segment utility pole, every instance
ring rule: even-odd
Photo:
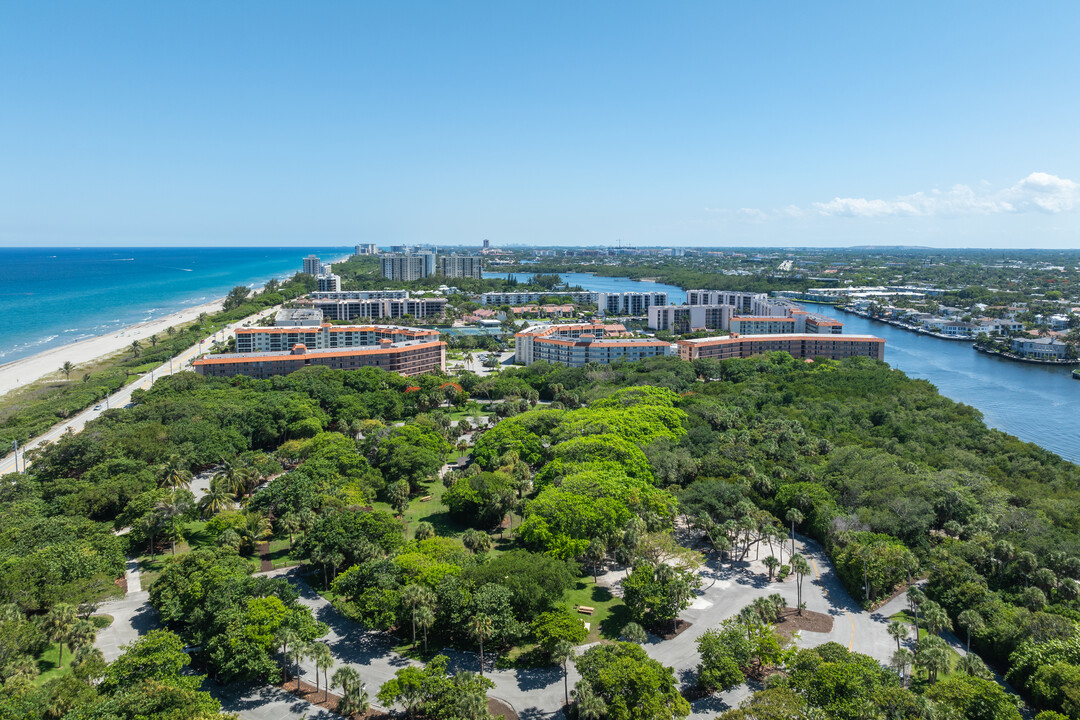
[[[18,458],[19,447],[17,440],[13,440],[12,443],[14,451],[15,473],[19,473]]]

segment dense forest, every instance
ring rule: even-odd
[[[8,656],[0,657],[0,717],[129,717],[87,711],[119,703],[105,667],[35,685],[21,668],[40,651],[48,621],[73,603],[93,602],[121,571],[126,555],[181,554],[166,562],[149,593],[168,635],[193,648],[193,665],[219,682],[278,680],[293,648],[314,646],[325,632],[286,580],[251,575],[254,546],[274,537],[310,569],[309,581],[335,599],[338,610],[367,628],[394,631],[439,676],[442,660],[427,651],[450,646],[497,653],[518,663],[566,663],[566,648],[587,639],[562,599],[605,562],[626,567],[624,613],[600,630],[613,643],[580,656],[576,703],[612,717],[682,717],[688,710],[672,675],[633,644],[646,631],[665,633],[693,597],[702,554],[677,544],[672,529],[682,523],[719,562],[732,561],[756,538],[779,538],[789,525],[822,543],[852,596],[871,607],[911,581],[926,580],[910,597],[916,614],[969,631],[972,648],[1038,707],[1080,717],[1080,592],[1080,469],[1035,446],[986,428],[977,411],[941,397],[933,387],[868,359],[804,362],[777,354],[746,360],[684,362],[674,358],[574,369],[540,363],[495,374],[404,378],[371,368],[351,372],[315,368],[267,380],[174,375],[137,394],[134,408],[112,411],[33,456],[32,475],[7,477],[0,490],[0,599]],[[720,628],[701,649],[700,685],[708,691],[729,686],[762,666],[786,668],[740,717],[799,717],[817,707],[824,717],[918,717],[929,703],[956,717],[1014,717],[1006,697],[990,715],[969,699],[998,686],[975,675],[906,688],[894,671],[841,648],[781,649],[764,611],[757,632]],[[405,676],[379,691],[380,700],[426,713],[484,692],[487,682],[465,675],[424,706],[412,705]],[[408,521],[410,510],[435,494],[446,511],[440,524]],[[197,502],[189,487],[196,472],[213,472],[209,490]],[[935,649],[930,637],[914,662],[933,676]],[[467,448],[469,465],[439,474],[448,459]],[[840,679],[859,690],[857,704],[838,683]],[[783,569],[801,576],[797,554]],[[648,687],[624,685],[632,677],[648,678]],[[197,692],[168,679],[176,694]],[[481,413],[474,400],[496,401]],[[790,714],[764,714],[774,704]]]

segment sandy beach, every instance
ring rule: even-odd
[[[151,335],[163,335],[168,327],[193,321],[202,313],[212,313],[222,310],[223,298],[212,302],[182,310],[158,319],[129,326],[117,332],[88,339],[53,349],[0,366],[0,396],[57,371],[68,360],[78,369],[80,365],[129,347],[134,340],[143,341]]]

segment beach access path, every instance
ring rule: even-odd
[[[133,341],[144,341],[152,335],[162,335],[168,328],[196,320],[201,313],[211,314],[221,310],[223,298],[212,302],[185,309],[158,319],[125,327],[117,332],[88,339],[44,351],[33,356],[14,361],[0,366],[0,396],[28,385],[41,378],[58,372],[66,361],[79,366],[130,347]]]
[[[32,439],[20,447],[18,455],[18,470],[22,472],[25,468],[24,452],[54,441],[67,431],[80,432],[88,422],[96,418],[109,409],[121,408],[131,402],[132,393],[136,390],[149,388],[158,379],[172,373],[190,369],[192,361],[198,357],[204,349],[202,343],[197,343],[188,348],[179,355],[125,386],[99,404],[82,412],[63,422],[59,423],[43,434]],[[224,339],[227,333],[243,325],[257,320],[278,310],[279,306],[273,306],[224,327],[215,336]],[[9,451],[0,462],[0,475],[16,472],[16,454]],[[128,335],[124,340],[125,344],[130,344],[132,336]],[[167,325],[173,325],[180,321],[174,320]]]

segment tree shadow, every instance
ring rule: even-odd
[[[619,638],[622,628],[632,620],[629,608],[626,605],[620,604],[610,608],[608,616],[600,623],[600,636],[606,639],[615,640]]]

